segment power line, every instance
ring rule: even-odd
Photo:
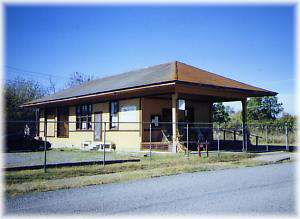
[[[23,72],[23,73],[25,72],[29,74],[38,75],[42,75],[50,77],[61,78],[66,78],[68,77],[63,77],[51,74],[39,72],[28,70],[21,68],[7,65],[5,67],[8,69],[19,72]]]
[[[11,75],[22,75],[23,78],[24,74],[23,72],[23,74],[20,72],[13,71],[9,70],[6,75],[9,77]],[[36,75],[34,74],[26,73],[26,77],[31,78],[37,79]],[[49,80],[49,78],[47,77],[39,77],[38,80],[50,81]]]

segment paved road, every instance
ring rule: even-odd
[[[253,159],[258,161],[275,162],[286,160],[295,160],[297,156],[298,155],[294,153],[282,152],[270,152],[266,153],[257,154],[260,155],[253,158]]]
[[[6,214],[10,214],[37,213],[41,214],[58,213],[62,214],[77,213],[100,213],[105,215],[120,214],[197,214],[254,214],[284,214],[295,215],[295,181],[294,177],[295,173],[295,163],[287,163],[264,166],[206,172],[183,174],[129,182],[86,187],[78,189],[73,189],[39,193],[6,199],[5,204],[5,208]]]

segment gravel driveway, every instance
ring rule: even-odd
[[[5,200],[6,213],[25,214],[23,213],[56,214],[100,213],[104,215],[121,214],[158,214],[162,215],[167,214],[188,214],[192,215],[213,214],[254,214],[259,215],[274,214],[278,215],[282,214],[295,215],[295,178],[294,180],[295,167],[295,163],[286,163],[254,167],[231,169],[216,171],[182,174],[129,182],[85,187],[76,189],[68,189],[49,192],[37,193],[13,198],[9,198]]]

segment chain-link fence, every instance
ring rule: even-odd
[[[161,152],[172,152],[183,153],[188,156],[191,153],[198,153],[199,157],[203,152],[208,155],[208,151],[214,151],[219,153],[224,150],[233,151],[242,151],[255,152],[281,150],[291,151],[295,148],[296,138],[296,127],[286,124],[248,124],[246,127],[241,124],[188,123],[184,122],[173,123],[169,122],[102,122],[97,120],[77,121],[73,122],[59,121],[50,118],[46,121],[10,121],[6,122],[5,146],[6,153],[6,167],[11,168],[29,166],[33,168],[66,165],[105,164],[114,162],[137,161],[137,157],[143,155],[151,157],[152,153]]]

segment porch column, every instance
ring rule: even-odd
[[[38,137],[39,135],[39,122],[40,124],[39,119],[39,108],[36,108],[35,111],[35,124],[36,122],[35,126],[36,130],[35,131],[35,136]]]
[[[247,99],[243,99],[242,102],[242,121],[243,137],[243,151],[246,151],[247,149]]]
[[[172,143],[173,141],[172,146],[172,152],[175,153],[176,153],[177,139],[177,104],[178,94],[176,93],[172,95]]]

